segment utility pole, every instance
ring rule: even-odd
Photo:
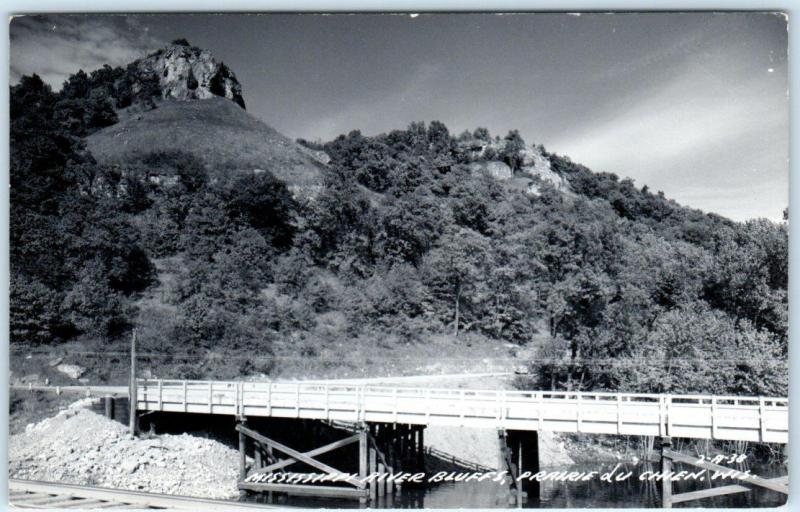
[[[130,409],[129,420],[129,428],[131,436],[135,436],[137,432],[137,396],[136,373],[136,329],[134,329],[132,334],[131,343],[130,377],[129,390],[129,405]]]

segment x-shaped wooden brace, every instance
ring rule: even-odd
[[[359,441],[359,434],[354,435],[304,453],[299,452],[279,443],[241,425],[237,425],[236,430],[259,442],[260,442],[288,455],[289,458],[251,472],[250,474],[261,474],[270,473],[296,463],[301,462],[320,470],[329,475],[339,475],[343,473],[313,458],[314,457],[348,445]],[[361,489],[365,488],[366,484],[352,477],[342,480]]]

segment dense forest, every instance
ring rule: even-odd
[[[569,194],[541,181],[536,194],[526,193],[469,167],[477,160],[501,161],[520,174],[519,150],[529,145],[516,131],[498,139],[482,128],[454,136],[442,122],[414,123],[406,129],[370,137],[354,131],[326,143],[300,142],[331,157],[323,188],[313,196],[293,194],[269,172],[215,174],[186,150],[152,152],[122,165],[99,165],[85,149],[84,136],[116,122],[118,111],[136,103],[151,103],[157,94],[152,77],[130,77],[136,70],[108,67],[89,74],[78,72],[56,93],[34,74],[11,88],[11,340],[14,345],[47,347],[82,338],[110,342],[137,328],[153,349],[200,354],[208,352],[268,353],[278,337],[332,344],[354,336],[393,337],[414,346],[427,333],[447,333],[457,342],[471,333],[522,347],[547,334],[530,369],[531,384],[541,388],[783,395],[787,394],[787,224],[761,220],[739,223],[691,209],[612,174],[598,173],[541,148],[554,171],[570,182]],[[179,261],[179,272],[159,314],[141,312],[140,298],[158,283],[157,261]],[[465,141],[494,141],[501,149],[476,156],[463,150]],[[337,319],[339,330],[326,337],[316,327],[321,317]],[[298,354],[313,358],[312,344],[298,341]],[[239,371],[270,370],[247,362]],[[153,173],[174,178],[160,183],[147,178]],[[133,81],[152,84],[154,89],[128,86]]]

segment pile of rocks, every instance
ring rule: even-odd
[[[29,425],[24,432],[11,437],[9,447],[9,473],[11,477],[144,491],[158,493],[220,499],[236,498],[237,494],[238,451],[216,441],[187,435],[161,435],[143,439],[131,437],[123,425],[76,405],[51,418]]]

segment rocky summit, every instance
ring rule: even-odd
[[[152,164],[153,158],[177,151],[195,157],[205,168],[213,180],[232,173],[258,173],[268,170],[279,179],[297,196],[314,196],[322,185],[322,173],[330,159],[325,153],[301,146],[245,111],[242,88],[235,75],[225,64],[216,60],[209,51],[190,45],[184,40],[177,41],[131,64],[138,72],[132,74],[138,88],[151,84],[156,101],[148,106],[120,111],[118,121],[88,135],[85,144],[98,162],[105,165],[120,165],[129,167],[126,172],[138,172],[135,167],[143,161],[151,161],[147,166],[148,179],[154,183],[167,183],[175,178],[159,174],[163,170]]]
[[[177,41],[135,62],[142,73],[157,75],[163,98],[181,100],[209,99],[218,96],[226,98],[245,108],[241,85],[233,72],[223,62],[218,62],[208,50],[188,45],[185,41]]]

